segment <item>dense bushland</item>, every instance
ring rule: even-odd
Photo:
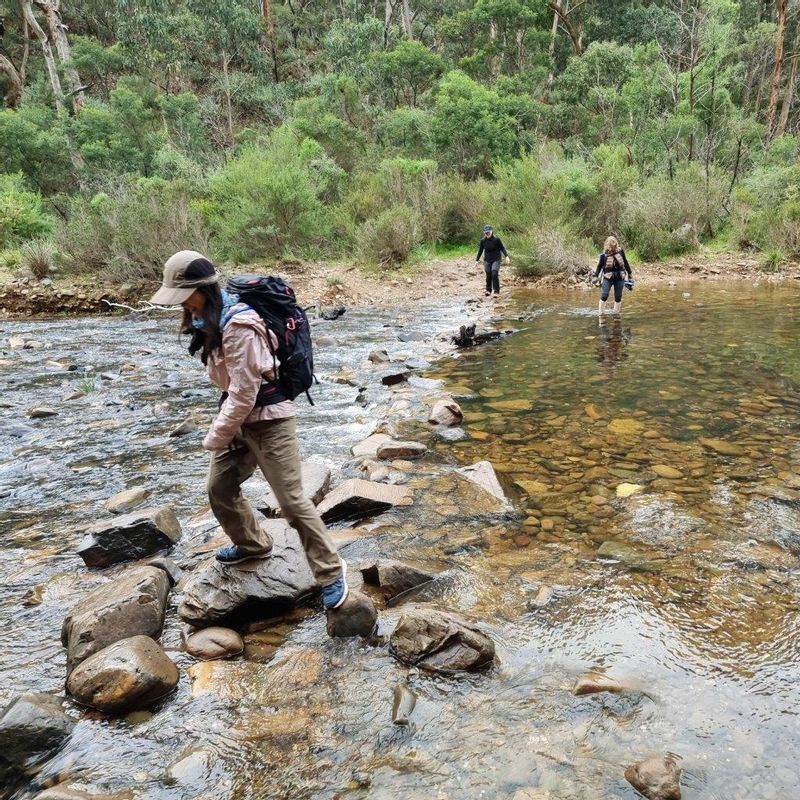
[[[361,260],[388,268],[428,256],[440,245],[473,244],[488,221],[511,246],[517,268],[534,273],[582,271],[605,236],[614,232],[641,258],[656,259],[687,251],[710,239],[762,251],[769,263],[800,257],[800,113],[797,101],[800,52],[800,7],[786,0],[587,0],[577,3],[536,0],[448,0],[432,5],[412,0],[386,0],[382,6],[353,3],[276,4],[271,0],[119,0],[0,0],[5,24],[0,53],[0,268],[99,272],[120,281],[152,277],[175,247],[204,248],[223,263],[271,261],[285,257]]]

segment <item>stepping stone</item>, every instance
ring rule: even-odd
[[[327,495],[317,508],[324,522],[331,523],[347,520],[357,520],[376,515],[396,505],[409,505],[413,502],[407,487],[390,485],[358,479],[350,479],[337,487]]]

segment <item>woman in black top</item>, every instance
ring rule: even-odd
[[[603,251],[600,256],[594,275],[596,279],[602,274],[601,294],[599,304],[599,315],[606,314],[606,303],[612,286],[614,291],[614,304],[613,313],[617,314],[621,312],[623,290],[626,280],[632,280],[632,272],[623,249],[619,247],[617,239],[610,235],[605,242]]]
[[[486,279],[486,297],[490,296],[493,292],[497,298],[500,293],[499,273],[501,262],[501,252],[505,259],[505,263],[509,264],[510,258],[501,239],[493,234],[492,226],[486,225],[483,230],[483,237],[480,242],[476,259],[476,264],[480,263],[482,254],[484,258],[484,267]]]

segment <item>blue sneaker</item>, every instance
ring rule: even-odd
[[[272,548],[258,553],[250,553],[243,551],[236,545],[231,544],[218,549],[215,554],[217,561],[227,565],[232,565],[255,559],[261,559],[266,558],[271,555]]]
[[[338,608],[344,603],[348,596],[349,590],[346,579],[347,565],[344,559],[341,559],[342,571],[342,575],[332,583],[322,588],[322,594],[323,604],[326,610],[333,610]]]

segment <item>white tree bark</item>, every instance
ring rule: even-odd
[[[40,43],[51,88],[53,92],[56,108],[59,113],[64,110],[64,96],[52,49],[47,36],[36,19],[32,5],[32,0],[19,0],[26,22]]]
[[[71,50],[65,27],[61,18],[60,0],[35,0],[36,5],[42,10],[46,17],[49,33],[49,37],[55,46],[56,52],[61,63],[68,89],[73,101],[73,107],[77,110],[83,106],[82,87],[78,73],[70,64],[71,58]]]

